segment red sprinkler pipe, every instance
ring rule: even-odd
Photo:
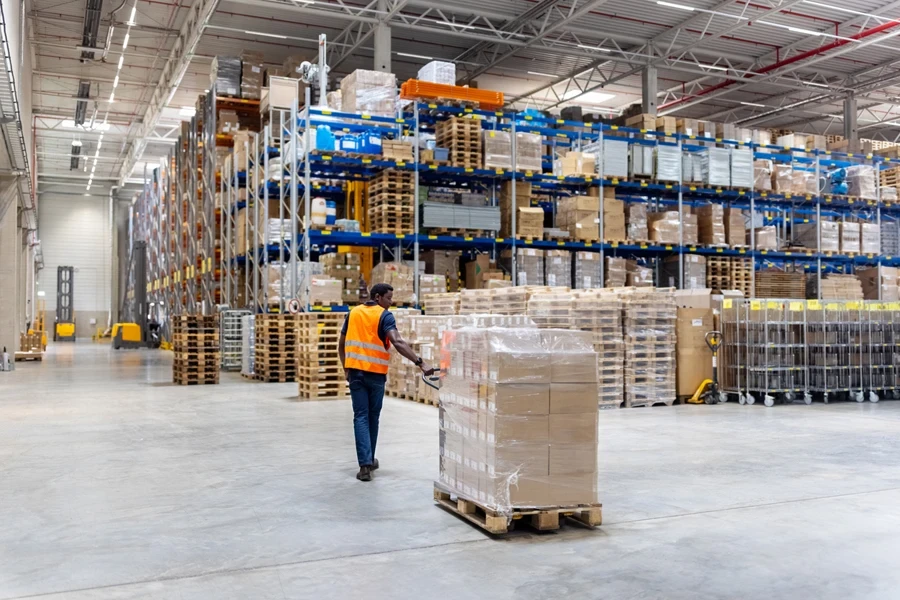
[[[895,27],[900,23],[900,21],[890,21],[858,33],[846,39],[834,41],[830,43],[776,62],[759,69],[753,74],[745,74],[744,78],[751,79],[758,75],[765,74],[782,67],[834,49]],[[734,80],[727,80],[706,88],[690,96],[680,98],[660,106],[658,110],[667,109],[709,94],[713,92],[730,86],[739,82]]]

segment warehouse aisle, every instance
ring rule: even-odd
[[[386,402],[378,455],[383,466],[372,484],[356,482],[349,402],[296,403],[294,384],[257,384],[226,373],[219,386],[181,387],[171,385],[170,354],[147,351],[111,351],[107,345],[53,345],[43,363],[18,363],[18,371],[0,376],[0,515],[0,598],[98,599],[320,598],[667,598],[894,598],[900,583],[900,559],[895,550],[900,528],[900,403],[775,407],[703,406],[605,411],[601,414],[601,496],[606,524],[597,532],[569,528],[547,536],[524,533],[496,541],[433,505],[431,486],[437,471],[437,409],[399,399]]]

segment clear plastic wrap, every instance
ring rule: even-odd
[[[814,194],[818,193],[818,179],[817,181],[815,170],[805,168],[793,167],[791,179],[792,183],[790,193],[799,195]]]
[[[571,287],[571,253],[567,250],[547,250],[544,252],[545,258],[545,277],[546,285],[551,286]]]
[[[665,212],[648,213],[650,241],[666,244],[678,244],[680,240],[679,227],[681,220],[680,220],[678,211],[663,211]]]
[[[262,53],[244,50],[241,54],[242,71],[241,76],[241,97],[246,99],[260,100],[261,92],[263,86],[264,70],[264,56]]]
[[[732,148],[730,151],[731,186],[739,188],[751,188],[754,182],[755,176],[753,153],[752,149],[736,148]]]
[[[699,228],[698,227],[698,216],[695,214],[684,213],[682,217],[682,243],[685,245],[694,245],[698,243]]]
[[[695,152],[685,151],[682,155],[682,170],[684,183],[704,183],[704,178],[703,170],[704,168],[703,152]]]
[[[758,191],[772,191],[772,181],[773,161],[766,159],[754,161],[754,189]]]
[[[445,331],[442,342],[442,356],[447,368],[440,391],[440,480],[451,492],[507,516],[513,509],[597,503],[597,357],[588,337],[577,331],[492,328],[485,329],[467,328]]]
[[[595,156],[578,151],[570,151],[560,160],[561,171],[555,174],[565,176],[593,176],[596,172]]]
[[[822,221],[819,223],[798,223],[793,226],[793,243],[811,249],[816,249],[819,237],[819,232],[821,229],[821,251],[826,252],[840,252],[839,223],[830,221]]]
[[[876,172],[874,167],[870,165],[854,165],[847,168],[847,173],[848,195],[868,199],[877,199],[876,184]]]
[[[574,279],[572,287],[578,289],[585,289],[598,288],[602,287],[601,274],[601,254],[594,252],[578,251],[573,253]]]
[[[389,117],[394,116],[397,110],[397,87],[396,76],[392,73],[357,69],[341,81],[341,88],[342,107],[345,112],[364,113],[373,115]]]
[[[641,241],[645,241],[649,240],[647,204],[642,203],[628,203],[626,206],[626,232],[628,240]]]
[[[539,328],[560,328],[565,329],[569,328],[571,323],[572,295],[567,291],[554,291],[533,293],[527,302],[527,314]]]
[[[709,204],[701,206],[697,209],[698,227],[698,243],[717,246],[727,245],[725,222],[725,210],[723,206],[719,204]]]
[[[499,169],[510,170],[512,162],[511,134],[507,131],[486,130],[483,134],[484,164],[484,169]]]
[[[895,187],[882,187],[880,190],[881,201],[885,201],[894,202],[898,200],[898,189]]]
[[[682,160],[679,146],[673,146],[661,145],[656,147],[655,151],[656,157],[656,179],[663,181],[680,181],[681,177]]]
[[[627,282],[627,272],[628,266],[627,259],[618,257],[605,257],[605,267],[604,271],[605,277],[605,287],[610,288],[616,288],[625,287]]]
[[[761,250],[778,250],[778,237],[777,228],[773,226],[763,226],[755,229],[754,233],[755,237],[756,249]]]
[[[630,145],[631,159],[631,175],[639,177],[652,177],[654,172],[654,147],[638,144]]]
[[[394,288],[393,295],[393,302],[396,304],[414,304],[415,300],[413,279],[414,275],[413,270],[408,266],[404,264],[396,262],[381,262],[372,269],[370,280],[370,286],[379,283],[386,283],[390,285]]]
[[[726,243],[731,247],[747,245],[746,234],[745,216],[742,210],[734,208],[727,208],[724,215],[726,238]]]
[[[516,248],[516,269],[517,273],[516,280],[517,285],[524,286],[545,286],[543,250],[532,248]],[[511,261],[511,250],[505,250],[502,254],[502,260],[504,268],[509,272],[512,268]]]
[[[860,245],[861,253],[866,254],[879,254],[881,245],[880,234],[880,229],[877,223],[860,223]]]
[[[861,246],[860,241],[860,223],[840,222],[840,251],[844,253],[860,253]]]
[[[418,80],[447,85],[456,85],[456,68],[455,63],[439,61],[431,61],[420,69],[417,76]]]
[[[329,108],[334,111],[343,111],[342,94],[341,90],[335,90],[326,94],[326,103]]]
[[[627,140],[604,139],[601,163],[598,167],[598,173],[607,178],[620,178],[624,179],[628,177],[628,170],[629,146]]]
[[[705,175],[708,177],[704,180],[708,185],[715,187],[727,187],[731,185],[730,172],[730,148],[708,148],[703,154],[708,162]]]
[[[307,303],[311,305],[341,305],[343,302],[343,280],[321,275],[313,275],[310,279],[309,292]],[[301,288],[301,297],[305,295],[305,290]]]
[[[238,57],[224,56],[216,56],[211,63],[209,91],[218,96],[222,96],[239,97],[241,89],[241,78],[242,66],[241,61]]]
[[[654,287],[653,274],[653,269],[640,265],[635,261],[629,260],[627,263],[627,272],[626,283],[628,287]]]
[[[524,132],[517,132],[516,137],[516,171],[525,172],[541,173],[543,169],[542,135]]]
[[[773,172],[774,174],[773,180],[774,186],[774,191],[778,193],[792,193],[793,187],[793,170],[791,164],[775,163]]]

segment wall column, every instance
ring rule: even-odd
[[[642,70],[642,112],[646,114],[657,115],[657,110],[658,80],[656,67],[648,66]]]
[[[0,294],[0,351],[5,347],[9,353],[11,365],[14,369],[14,353],[18,349],[19,333],[24,324],[18,322],[19,281],[18,270],[20,262],[19,255],[22,239],[18,226],[18,190],[15,178],[0,180],[0,204],[9,199],[8,195],[14,195],[11,204],[0,222]]]
[[[391,28],[382,22],[375,26],[374,37],[374,59],[373,70],[383,72],[391,72]],[[379,12],[385,13],[389,10],[387,0],[379,0],[377,7]]]
[[[843,114],[844,138],[849,141],[849,152],[860,152],[858,132],[858,121],[857,102],[856,98],[851,96],[845,99],[843,105]]]

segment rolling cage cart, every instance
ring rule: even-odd
[[[787,300],[742,300],[724,299],[721,317],[723,340],[723,352],[722,387],[726,397],[735,396],[740,404],[755,404],[758,400],[770,407],[776,403],[811,402],[808,382],[806,334],[806,307],[804,302]]]
[[[900,398],[900,302],[806,300],[735,300],[725,299],[721,314],[723,337],[723,390],[743,403],[752,404],[761,399],[766,406],[773,406],[776,401],[787,402],[802,400],[809,405],[814,399],[827,403],[835,399],[861,402]]]
[[[250,310],[239,310],[223,309],[220,313],[220,331],[221,369],[227,371],[240,371],[242,363],[243,317],[251,314]]]

